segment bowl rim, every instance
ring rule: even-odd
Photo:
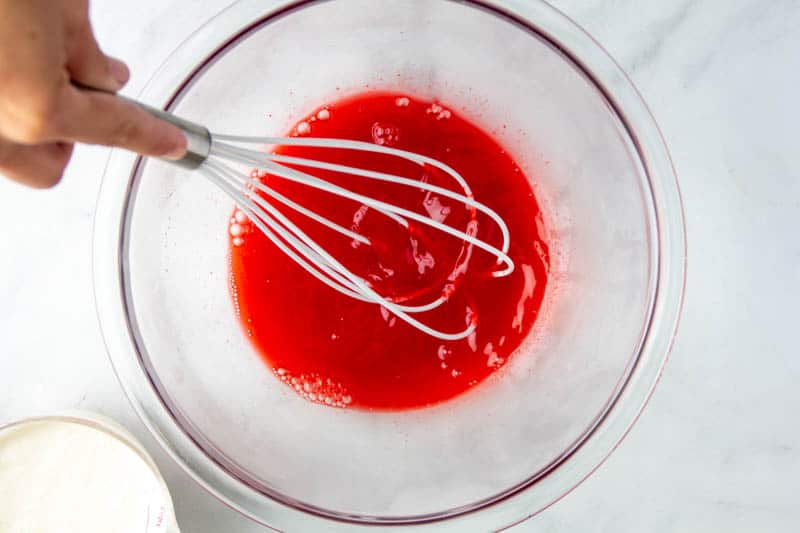
[[[595,85],[625,127],[649,182],[655,221],[655,284],[651,312],[640,349],[616,396],[579,443],[553,463],[545,473],[477,507],[421,517],[386,519],[329,514],[257,491],[206,454],[197,442],[177,423],[143,366],[126,313],[122,237],[128,211],[128,201],[134,180],[107,179],[111,175],[135,175],[142,158],[115,149],[111,152],[104,172],[94,220],[92,265],[96,308],[102,336],[118,380],[140,419],[166,452],[200,486],[232,509],[263,525],[276,530],[293,530],[300,527],[329,531],[351,531],[379,527],[403,530],[422,527],[437,532],[454,527],[483,531],[509,527],[534,516],[568,494],[599,467],[626,436],[644,408],[658,382],[675,339],[684,297],[686,264],[686,235],[681,195],[671,158],[656,122],[631,80],[599,43],[562,12],[542,0],[451,0],[492,13],[547,41]],[[210,19],[178,46],[144,87],[141,98],[169,110],[186,85],[217,54],[241,36],[275,18],[326,0],[238,0]],[[160,85],[174,88],[159,93],[151,87],[157,78]],[[220,43],[218,35],[231,35],[230,39]],[[244,15],[250,16],[248,24],[241,23]]]

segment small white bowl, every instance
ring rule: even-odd
[[[65,411],[56,414],[30,417],[0,425],[0,453],[2,450],[4,438],[14,431],[22,428],[27,425],[52,423],[53,430],[64,424],[76,424],[100,433],[123,444],[144,463],[161,489],[160,493],[151,499],[146,513],[145,526],[141,533],[180,533],[176,522],[174,510],[169,490],[155,463],[145,449],[131,433],[114,421],[104,416],[93,413],[80,411]]]

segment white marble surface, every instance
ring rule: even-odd
[[[622,445],[595,475],[554,507],[513,531],[689,532],[795,531],[800,521],[796,493],[800,487],[800,429],[796,412],[800,402],[800,351],[797,347],[798,299],[800,292],[800,159],[798,144],[800,61],[800,2],[793,0],[558,0],[555,4],[587,28],[627,69],[651,106],[671,149],[684,194],[689,242],[689,274],[683,322],[666,372],[642,419]],[[131,428],[154,454],[172,488],[178,514],[185,532],[264,532],[200,490],[166,458],[135,417],[115,379],[106,356],[95,319],[91,283],[91,228],[94,202],[106,155],[104,148],[79,148],[62,185],[52,191],[34,192],[0,180],[0,394],[0,421],[63,408],[86,408],[110,415]],[[228,0],[95,1],[92,12],[101,44],[133,65],[131,92],[136,92],[166,55],[195,27],[227,4]]]

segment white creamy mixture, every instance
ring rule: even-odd
[[[168,519],[167,501],[161,481],[141,456],[124,442],[103,431],[81,424],[58,420],[27,422],[0,432],[0,533],[161,533],[166,531]]]

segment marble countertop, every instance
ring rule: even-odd
[[[795,0],[558,0],[553,3],[584,26],[628,71],[650,105],[671,149],[684,196],[688,237],[688,280],[683,319],[671,359],[645,414],[620,447],[597,473],[555,506],[512,531],[704,532],[795,531],[800,520],[796,494],[800,487],[800,427],[795,417],[800,401],[800,352],[796,342],[800,288],[800,152],[798,148],[800,61],[800,4]],[[154,455],[171,488],[184,532],[264,532],[202,491],[168,459],[139,422],[116,381],[102,343],[94,311],[91,275],[91,230],[95,199],[108,151],[98,147],[79,147],[62,185],[50,191],[31,191],[0,179],[0,311],[0,421],[67,408],[89,409],[111,416],[131,429]],[[227,4],[230,0],[141,0],[137,2],[93,2],[92,14],[99,40],[108,52],[128,60],[134,74],[128,92],[135,94],[172,49],[196,27]]]

